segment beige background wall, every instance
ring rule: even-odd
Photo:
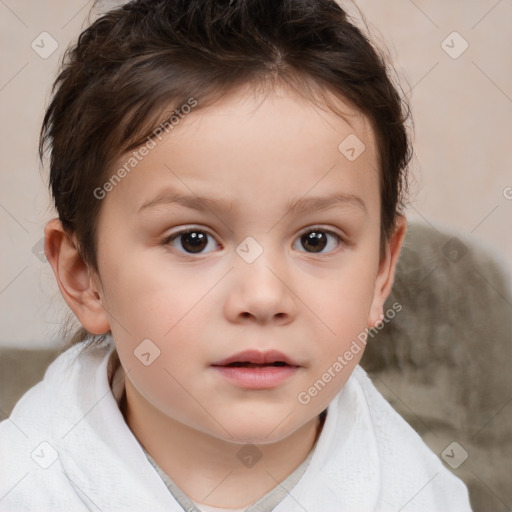
[[[362,11],[373,34],[387,44],[412,106],[416,132],[412,190],[414,194],[407,216],[475,238],[512,268],[512,30],[512,0],[414,0],[358,0],[357,5]],[[53,216],[45,183],[46,173],[41,173],[37,158],[38,132],[58,63],[67,45],[83,28],[91,3],[80,0],[0,0],[0,107],[2,115],[0,130],[0,212],[2,263],[0,274],[0,346],[42,346],[55,344],[60,323],[67,308],[61,299],[48,264],[41,259],[40,246],[44,223]],[[59,47],[48,56],[55,44]]]

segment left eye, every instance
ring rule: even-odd
[[[306,250],[306,252],[315,253],[329,252],[338,247],[342,241],[341,237],[334,232],[322,229],[314,228],[303,233],[297,240]],[[327,251],[323,250],[327,247]]]
[[[217,248],[218,244],[209,233],[198,229],[190,229],[188,230],[179,232],[172,235],[166,239],[164,243],[169,245],[180,252],[184,252],[190,254],[197,254],[211,251],[204,251],[205,248],[209,247],[213,250]],[[181,250],[175,246],[181,246]],[[207,240],[211,237],[211,241]]]

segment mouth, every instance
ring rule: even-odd
[[[247,351],[240,352],[229,357],[213,363],[212,366],[235,367],[244,367],[281,366],[293,366],[298,367],[302,365],[286,355],[276,350],[271,350],[264,352],[257,350],[245,350]]]
[[[267,389],[275,387],[283,383],[296,373],[300,367],[298,363],[280,352],[276,351],[262,352],[254,350],[239,353],[215,363],[211,365],[223,379],[235,386],[253,390],[260,389]]]
[[[236,362],[230,363],[226,365],[221,366],[228,367],[232,367],[251,368],[274,367],[292,366],[283,361],[276,361],[272,363],[268,364],[261,364],[244,361],[242,362]]]

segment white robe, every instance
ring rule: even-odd
[[[88,511],[117,512],[123,511],[182,512],[181,508],[145,455],[141,446],[125,422],[109,384],[108,361],[114,345],[108,345],[80,354],[81,346],[77,345],[64,352],[50,365],[43,379],[20,399],[9,418],[0,423],[0,512]],[[353,512],[383,511],[466,512],[471,510],[466,486],[442,465],[441,461],[377,391],[361,367],[356,367],[345,386],[329,405],[327,417],[308,468],[301,479],[282,502],[275,507],[274,512]]]

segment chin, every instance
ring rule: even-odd
[[[221,429],[219,433],[221,438],[226,441],[237,444],[256,444],[261,445],[272,444],[283,440],[293,433],[300,425],[294,426],[289,424],[289,422],[275,416],[259,421],[253,416],[246,415],[244,419],[238,420],[235,416],[221,423],[229,433]]]

